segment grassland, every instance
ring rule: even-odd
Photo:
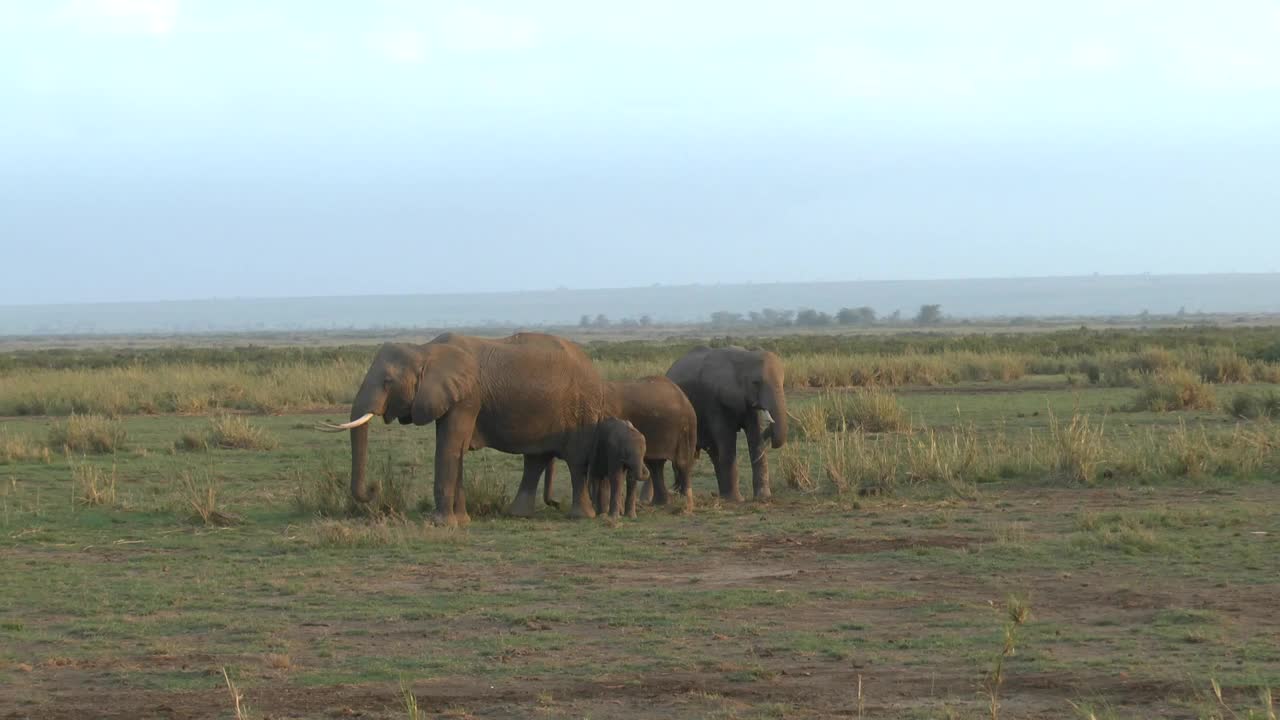
[[[466,480],[475,521],[464,531],[422,525],[431,480],[432,432],[392,424],[372,432],[372,473],[384,487],[385,508],[354,508],[345,495],[346,440],[310,430],[315,419],[338,419],[366,364],[370,348],[67,353],[9,356],[0,377],[0,406],[39,401],[49,413],[4,419],[0,436],[0,717],[235,717],[232,682],[252,718],[412,717],[406,697],[423,717],[991,718],[1031,718],[1266,717],[1265,689],[1280,688],[1280,520],[1280,430],[1267,418],[1276,330],[1074,336],[775,340],[795,378],[846,362],[854,370],[919,362],[944,375],[878,375],[866,384],[797,382],[792,392],[793,442],[770,455],[776,496],[770,504],[721,505],[705,456],[695,469],[696,511],[645,508],[637,521],[573,523],[549,508],[528,522],[497,513],[518,479],[518,459],[485,450],[468,456]],[[682,343],[598,344],[590,349],[612,377],[659,370]],[[1151,409],[1145,394],[1187,375],[1213,402]],[[175,404],[147,410],[139,402],[167,394]],[[1221,375],[1209,357],[1250,374]],[[314,385],[304,402],[288,396]]]

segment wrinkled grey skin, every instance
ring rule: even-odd
[[[639,499],[646,500],[650,495],[656,504],[665,504],[669,499],[664,477],[666,462],[671,461],[674,470],[677,490],[686,496],[686,511],[693,508],[692,487],[689,481],[697,451],[697,420],[693,407],[681,389],[664,376],[652,376],[633,381],[605,382],[606,405],[611,414],[632,424],[644,437],[646,444],[645,464],[650,480],[646,480]],[[545,464],[544,502],[549,505],[558,506],[551,498],[555,464],[549,460]]]
[[[757,501],[771,497],[765,446],[766,439],[776,448],[782,447],[787,439],[788,419],[784,386],[785,374],[781,359],[773,352],[738,347],[712,348],[702,346],[692,350],[673,364],[666,375],[682,389],[695,409],[697,420],[697,445],[710,454],[716,473],[720,496],[726,500],[740,501],[736,456],[737,432],[745,431],[752,464],[753,492]],[[763,411],[772,416],[773,425],[765,425]]]
[[[611,518],[618,518],[624,510],[622,483],[625,476],[626,483],[625,511],[628,517],[636,517],[637,482],[648,480],[649,476],[644,460],[646,452],[645,436],[630,423],[615,417],[610,417],[600,422],[597,427],[596,442],[588,473],[588,481],[597,514],[607,513]]]
[[[423,345],[385,344],[377,352],[351,407],[352,421],[370,412],[390,422],[436,425],[435,487],[435,524],[450,525],[469,523],[462,484],[463,457],[468,450],[490,447],[509,453],[563,458],[569,465],[574,489],[573,517],[594,517],[586,487],[586,477],[598,422],[604,418],[603,382],[593,364],[576,345],[559,337],[525,332],[498,341],[446,333]],[[351,428],[352,460],[351,493],[359,502],[371,499],[365,478],[369,425]],[[512,514],[529,515],[533,512],[539,475],[526,473],[512,506]]]

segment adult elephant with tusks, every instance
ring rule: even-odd
[[[714,466],[721,498],[741,502],[736,461],[737,432],[745,431],[751,460],[754,498],[758,500],[770,498],[771,493],[764,442],[769,441],[775,449],[786,443],[788,419],[784,386],[785,374],[781,359],[773,352],[735,347],[714,348],[699,346],[677,360],[666,375],[685,392],[697,414],[697,447],[707,450]]]
[[[507,453],[563,458],[569,465],[573,486],[572,517],[594,517],[587,492],[586,476],[597,423],[603,418],[602,381],[590,359],[574,343],[554,336],[524,332],[498,340],[444,333],[423,345],[385,343],[378,350],[351,407],[350,422],[322,427],[330,431],[350,430],[352,460],[351,493],[356,500],[366,502],[372,497],[365,476],[370,419],[380,415],[386,424],[396,419],[403,424],[436,424],[434,475],[435,524],[450,525],[469,523],[462,480],[463,460],[466,451],[488,447]],[[538,478],[527,471],[510,511],[518,515],[532,515]]]

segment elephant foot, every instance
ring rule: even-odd
[[[726,502],[736,503],[740,503],[744,502],[744,499],[740,492],[734,491],[727,494],[721,495],[721,499]]]
[[[457,527],[459,524],[459,516],[454,514],[446,514],[437,512],[433,514],[430,521],[431,525],[438,527]]]
[[[692,515],[694,510],[694,499],[691,492],[684,495],[684,506],[682,512],[687,515]]]
[[[532,517],[535,513],[535,499],[533,495],[529,494],[517,494],[508,509],[508,513],[513,516],[520,517]]]
[[[772,493],[768,486],[754,492],[754,499],[757,501],[767,501],[772,497]]]
[[[471,522],[471,518],[469,514],[464,512],[460,514],[455,514],[454,518],[457,526],[460,527],[467,527]]]
[[[575,504],[569,513],[570,519],[590,519],[596,517],[595,511],[590,507],[579,504]]]

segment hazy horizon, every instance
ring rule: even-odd
[[[46,305],[0,305],[0,336],[27,335],[237,332],[250,331],[369,330],[397,328],[574,326],[583,315],[603,314],[613,322],[648,315],[658,324],[704,323],[713,312],[813,309],[834,314],[841,307],[870,306],[883,318],[897,310],[905,320],[911,318],[922,304],[941,304],[943,313],[954,318],[1135,316],[1144,311],[1166,315],[1177,313],[1280,313],[1280,274],[1094,276],[950,280],[673,285],[585,290],[573,289],[464,294],[418,294],[277,298],[230,298],[158,302]]]
[[[665,285],[1248,272],[1280,271],[1280,185],[1273,181],[1280,157],[1280,7],[1268,0],[1231,3],[1088,0],[1063,7],[998,0],[882,3],[811,0],[761,8],[718,0],[594,4],[575,0],[333,4],[236,0],[0,0],[0,236],[12,273],[0,287],[0,304],[520,291]]]

